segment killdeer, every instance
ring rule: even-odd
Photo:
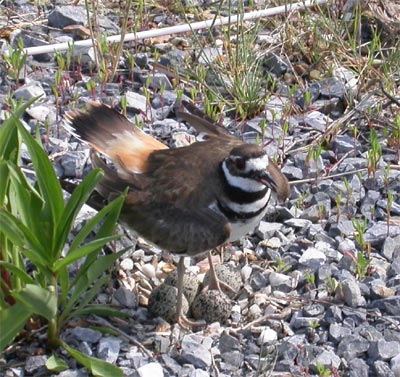
[[[179,117],[195,128],[202,137],[202,141],[180,148],[172,149],[142,131],[117,111],[103,104],[89,103],[86,111],[70,111],[65,115],[73,134],[89,144],[95,151],[92,155],[92,166],[104,169],[105,175],[97,190],[104,199],[112,199],[130,187],[121,214],[121,220],[139,235],[161,248],[181,257],[178,264],[178,292],[177,317],[185,324],[186,318],[181,314],[182,302],[182,284],[184,272],[184,256],[192,256],[202,253],[209,251],[224,243],[238,240],[254,229],[266,213],[269,200],[272,195],[283,201],[289,196],[289,185],[287,179],[270,159],[261,146],[245,143],[214,123],[192,104],[185,102],[185,106],[190,112],[180,112]],[[116,167],[111,167],[100,158],[98,153],[105,154]],[[213,267],[210,263],[214,284],[218,286]]]

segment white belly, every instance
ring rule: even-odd
[[[233,223],[232,221],[231,226],[232,229],[231,234],[227,241],[227,242],[231,242],[236,241],[250,233],[252,233],[257,226],[265,215],[267,210],[267,207],[265,210],[260,213],[257,217],[244,221],[240,221]]]

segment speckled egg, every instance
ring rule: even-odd
[[[227,295],[217,290],[207,290],[197,295],[191,307],[192,315],[194,319],[199,320],[204,320],[208,323],[218,322],[222,323],[226,321],[229,317],[231,312],[232,306],[232,302]]]
[[[217,276],[220,281],[226,284],[232,288],[237,294],[242,285],[242,280],[241,275],[239,270],[230,265],[223,264],[215,266],[215,271]],[[208,286],[210,279],[210,271],[208,271],[205,276],[203,282],[203,286]],[[231,297],[235,296],[235,293],[229,291],[221,287],[224,293]]]
[[[176,323],[178,319],[176,314],[177,306],[177,296],[178,292],[177,288],[167,284],[163,283],[152,292],[149,298],[148,307],[149,314],[153,317],[161,317],[166,321],[170,323]],[[182,310],[182,314],[187,315],[189,310],[189,306],[188,302],[185,297],[183,297]]]
[[[190,272],[185,272],[183,280],[183,293],[187,300],[190,306],[195,298],[199,290],[200,283],[197,277],[194,273]],[[171,285],[169,286],[177,287],[177,271],[175,270],[169,274],[165,279],[164,284]]]

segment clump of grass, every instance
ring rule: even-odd
[[[20,79],[21,73],[24,68],[26,63],[27,57],[23,50],[24,47],[21,38],[18,41],[18,48],[13,48],[9,45],[8,54],[3,54],[3,59],[6,65],[6,69],[9,76],[13,79],[15,83],[15,87],[18,88]]]
[[[95,64],[97,68],[97,72],[100,80],[103,86],[108,82],[116,79],[118,69],[121,57],[123,54],[124,37],[128,30],[133,4],[133,0],[126,0],[123,4],[123,9],[121,9],[122,18],[121,31],[121,38],[119,42],[112,44],[107,43],[105,34],[101,32],[98,16],[99,17],[101,5],[100,0],[92,0],[89,5],[89,1],[85,0],[85,6],[87,14],[87,19],[93,45],[95,60]],[[139,1],[136,14],[139,16],[143,14],[144,5],[144,1]],[[138,17],[135,17],[135,31],[137,31],[138,23]]]
[[[193,33],[196,49],[201,53],[197,55],[206,60],[206,65],[202,66],[195,61],[191,63],[189,69],[192,76],[201,84],[200,93],[210,102],[221,105],[240,119],[252,118],[265,108],[266,92],[266,80],[263,75],[262,68],[263,59],[265,54],[255,50],[254,46],[260,29],[260,21],[253,23],[247,23],[239,16],[238,21],[223,28],[223,41],[221,45],[210,31],[205,39],[201,39]],[[213,47],[222,53],[212,61],[205,50],[210,40]],[[244,4],[241,0],[235,12],[231,8],[231,2],[228,3],[228,10],[229,14],[237,13],[243,17],[244,11]]]

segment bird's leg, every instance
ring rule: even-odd
[[[177,287],[178,291],[177,304],[177,310],[176,315],[177,313],[178,322],[181,317],[182,313],[183,292],[183,282],[185,270],[184,259],[185,257],[181,256],[179,260],[177,270]]]
[[[218,246],[216,249],[218,253],[220,259],[220,263],[223,264],[224,262],[224,258],[225,244]]]
[[[221,287],[226,291],[227,291],[235,295],[238,293],[231,287],[231,286],[220,280],[217,276],[212,259],[211,251],[209,251],[208,254],[208,258],[210,270],[210,281],[208,286],[207,289],[216,290],[220,291],[221,293]]]
[[[176,314],[177,318],[177,322],[183,329],[194,327],[204,326],[206,325],[205,321],[192,321],[187,318],[185,314],[182,313],[183,299],[183,283],[185,271],[184,259],[183,255],[179,260],[177,270],[177,288],[178,292],[177,303]]]
[[[216,274],[214,266],[212,259],[211,251],[208,252],[208,257],[210,272],[210,276],[209,289],[214,290],[212,289],[216,290],[221,291],[220,284],[220,282]]]

